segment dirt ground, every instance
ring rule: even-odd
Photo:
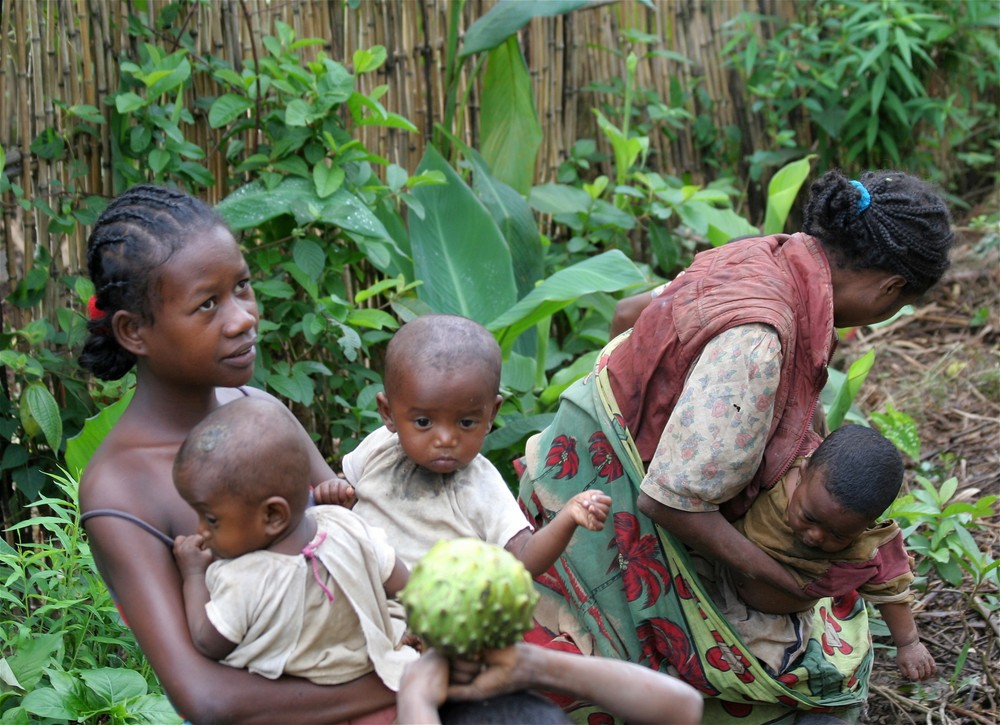
[[[916,308],[914,314],[881,328],[862,330],[839,347],[834,365],[845,366],[874,347],[876,362],[856,401],[865,413],[886,411],[887,404],[915,418],[921,442],[921,463],[908,462],[907,490],[918,470],[939,483],[954,475],[958,480],[957,498],[975,499],[1000,492],[1000,226],[994,215],[992,225],[983,229],[976,221],[960,228],[950,271]],[[938,665],[938,676],[918,687],[902,680],[886,647],[892,643],[888,637],[876,636],[876,659],[865,722],[883,725],[903,723],[1000,723],[1000,597],[993,585],[972,596],[972,584],[968,575],[960,591],[931,574],[915,606],[918,629]],[[1000,522],[995,505],[994,514],[974,535],[982,551],[997,556]],[[985,211],[1000,210],[1000,196]]]

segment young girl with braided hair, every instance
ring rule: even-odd
[[[391,707],[395,697],[374,672],[344,684],[321,686],[292,676],[269,680],[219,663],[199,653],[189,636],[180,577],[171,549],[175,537],[196,533],[199,517],[177,492],[171,477],[176,452],[192,428],[220,405],[244,396],[274,397],[246,386],[253,374],[259,316],[247,265],[237,243],[217,213],[201,201],[171,188],[143,185],[129,189],[113,201],[96,221],[87,246],[88,271],[96,289],[88,338],[80,358],[81,365],[103,380],[119,379],[134,367],[137,385],[131,402],[91,459],[80,481],[80,504],[96,564],[163,687],[179,711],[193,722],[235,721],[246,722],[339,722]],[[316,484],[335,476],[300,424],[295,422],[309,457],[309,483]],[[290,411],[279,405],[276,413],[294,419]]]
[[[545,579],[533,641],[573,642],[579,649],[677,670],[714,700],[706,703],[706,721],[718,722],[753,705],[761,719],[785,717],[779,708],[853,705],[864,698],[870,655],[865,614],[822,598],[812,610],[796,615],[808,602],[792,575],[732,526],[762,491],[772,488],[799,457],[810,454],[821,441],[812,426],[839,328],[884,322],[928,290],[945,272],[953,236],[947,204],[929,184],[899,171],[866,172],[857,181],[831,170],[811,185],[802,232],[741,239],[697,255],[689,269],[653,293],[621,301],[612,330],[630,328],[609,342],[590,375],[566,389],[552,424],[527,441],[519,500],[542,522],[541,501],[551,511],[603,474],[602,489],[612,495],[613,523],[574,543]],[[790,657],[779,681],[755,662],[715,606],[689,558],[691,551],[725,564],[745,578],[772,586],[775,626],[795,628],[791,635],[811,656]],[[825,690],[808,689],[820,680]]]

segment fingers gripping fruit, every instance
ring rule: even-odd
[[[408,583],[399,596],[407,611],[409,628],[427,643],[450,657],[471,657],[483,650],[506,647],[518,641],[531,625],[533,611],[538,598],[530,575],[519,560],[503,548],[470,538],[440,541],[415,564]]]

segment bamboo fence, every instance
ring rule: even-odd
[[[57,211],[66,194],[115,195],[112,183],[107,97],[119,87],[119,63],[138,59],[141,39],[128,32],[130,14],[144,18],[149,28],[169,2],[157,0],[0,0],[0,141],[7,153],[6,171],[28,199],[41,200]],[[788,16],[794,4],[780,0],[664,0],[595,0],[590,6],[563,16],[535,19],[518,35],[532,78],[543,139],[537,162],[536,182],[551,180],[576,139],[598,138],[592,109],[613,99],[588,89],[588,84],[625,76],[624,50],[623,30],[636,29],[660,39],[648,48],[678,52],[691,61],[685,65],[662,55],[646,55],[638,67],[638,84],[668,99],[671,79],[689,92],[699,82],[713,102],[708,110],[691,101],[691,112],[709,112],[717,128],[735,125],[742,130],[744,151],[761,146],[764,130],[749,108],[738,78],[723,67],[724,23],[743,10]],[[238,69],[242,59],[253,57],[263,36],[275,34],[275,21],[287,22],[300,38],[323,38],[323,50],[349,67],[354,50],[383,44],[389,55],[379,72],[359,77],[363,92],[383,83],[389,88],[381,103],[415,123],[418,133],[371,127],[358,130],[365,147],[413,172],[434,127],[443,117],[449,0],[362,0],[355,9],[349,0],[212,0],[182,4],[174,22],[192,33],[196,55],[225,58]],[[52,275],[76,274],[85,268],[86,228],[57,233],[48,229],[48,216],[23,209],[10,192],[3,197],[0,228],[0,297],[5,297],[27,273],[40,246],[52,253]],[[706,166],[690,133],[681,132],[672,138],[659,134],[651,140],[660,170],[703,180]],[[205,165],[221,181],[205,195],[213,203],[226,195],[222,140],[200,111],[186,132],[187,138],[206,151]],[[82,103],[99,108],[106,121],[95,134],[71,133],[65,109]],[[31,153],[32,141],[49,127],[64,137],[69,158],[52,163]],[[478,104],[473,86],[461,130],[467,141],[476,146]],[[497,0],[468,0],[463,9],[462,30],[491,9]],[[184,99],[186,108],[195,109],[194,100],[218,94],[202,76]],[[46,299],[50,313],[61,301]],[[6,307],[7,316],[24,314]]]

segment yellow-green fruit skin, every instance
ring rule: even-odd
[[[532,617],[538,598],[531,576],[519,560],[503,548],[472,538],[439,541],[414,566],[408,583],[399,596],[406,609],[409,629],[426,643],[450,657],[472,657],[484,650],[506,647],[520,640],[531,627]]]

